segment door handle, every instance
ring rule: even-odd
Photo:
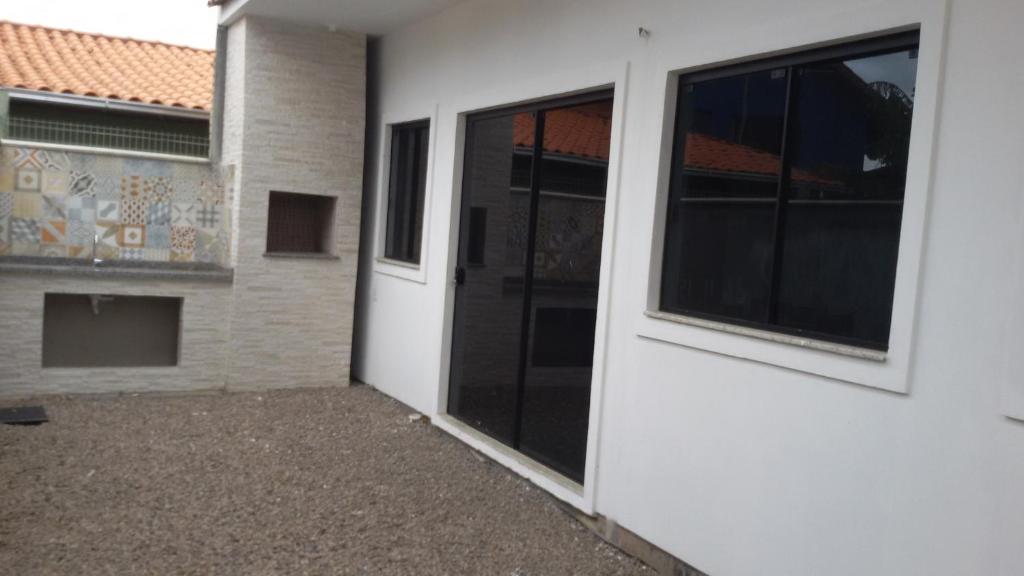
[[[453,282],[455,286],[460,286],[465,283],[466,275],[466,269],[461,266],[456,266],[454,274]]]

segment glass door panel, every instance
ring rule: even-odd
[[[509,445],[514,445],[519,385],[521,332],[532,172],[532,145],[535,117],[534,113],[524,112],[471,120],[468,125],[463,197],[463,220],[460,232],[459,262],[461,281],[456,292],[456,315],[454,327],[452,374],[449,392],[449,413]]]
[[[602,95],[478,115],[468,118],[465,162],[448,412],[472,426],[581,483],[584,472],[611,125],[612,99]]]
[[[530,310],[528,353],[524,380],[520,448],[523,452],[582,483],[585,461],[597,302],[601,257],[612,108],[611,99],[544,111],[544,145],[542,150],[531,290],[527,300]]]

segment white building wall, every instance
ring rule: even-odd
[[[485,0],[465,3],[380,40],[379,113],[369,120],[378,130],[383,119],[436,115],[424,283],[384,273],[367,261],[361,279],[363,314],[360,355],[354,358],[356,376],[430,415],[442,410],[446,384],[446,323],[457,185],[460,175],[459,114],[528,95],[557,95],[576,77],[627,77],[617,88],[622,132],[612,143],[620,148],[615,230],[608,259],[611,280],[601,286],[611,304],[606,319],[606,352],[597,444],[585,492],[592,508],[710,574],[1021,574],[1024,568],[1024,423],[1010,418],[1024,366],[1010,318],[1019,314],[1024,171],[1024,115],[1019,104],[1024,85],[1019,62],[1024,42],[1017,29],[1024,16],[1024,3],[1008,0],[802,0],[739,1]],[[921,61],[945,62],[932,84],[919,85],[918,98],[938,100],[937,120],[916,117],[915,132],[934,129],[935,137],[923,143],[927,205],[916,217],[923,218],[923,251],[907,255],[899,266],[915,271],[904,395],[764,363],[642,337],[655,213],[667,73],[675,61],[716,64],[926,20],[922,45],[938,39]],[[851,359],[817,353],[820,372]],[[748,337],[708,332],[708,337],[744,344]],[[641,25],[651,31],[647,40],[637,34]],[[366,220],[379,225],[379,213]]]

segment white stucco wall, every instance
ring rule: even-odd
[[[427,117],[436,110],[424,283],[386,273],[364,258],[360,288],[363,311],[354,375],[430,415],[442,409],[445,386],[454,218],[460,172],[459,113],[615,80],[620,133],[613,131],[613,166],[619,199],[608,207],[614,224],[602,293],[611,306],[599,322],[599,338],[605,338],[602,394],[584,497],[592,508],[710,574],[1021,574],[1024,565],[1024,423],[1006,416],[1021,413],[1024,364],[1011,318],[1020,318],[1022,215],[1024,211],[1024,115],[1021,111],[1024,3],[1012,0],[822,0],[722,1],[490,0],[467,2],[380,40],[378,113],[367,120],[376,128],[387,118]],[[668,70],[762,55],[923,22],[921,65],[932,81],[918,84],[918,99],[932,102],[937,121],[916,112],[914,154],[924,170],[913,177],[920,209],[907,212],[919,224],[921,249],[901,251],[901,273],[911,275],[894,313],[906,319],[904,346],[890,360],[900,371],[883,385],[849,358],[816,351],[811,362],[783,368],[766,361],[745,336],[706,332],[708,345],[692,343],[695,332],[654,324],[669,335],[655,340],[646,317]],[[646,40],[636,34],[640,25],[652,31]],[[782,347],[778,357],[803,353]],[[836,375],[855,384],[811,373]]]

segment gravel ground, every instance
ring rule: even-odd
[[[652,574],[644,567],[598,539],[557,507],[549,496],[424,422],[410,422],[406,407],[365,386],[342,389],[301,390],[249,393],[43,398],[52,422],[38,427],[0,426],[0,570],[7,574],[414,574],[520,575],[563,574],[607,575]]]

